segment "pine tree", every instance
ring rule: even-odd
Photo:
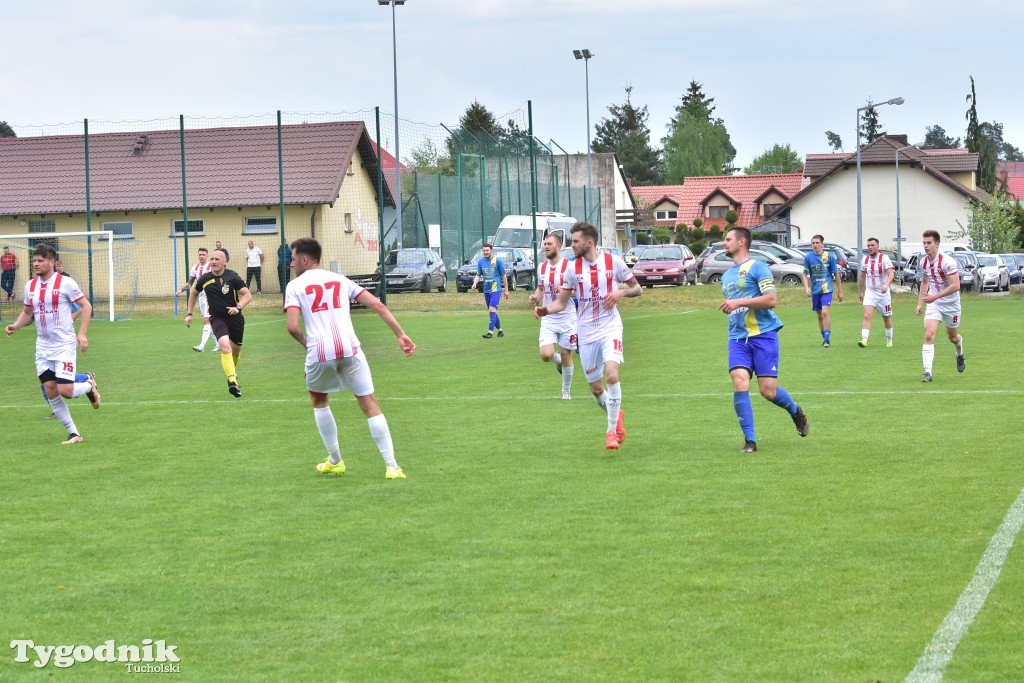
[[[633,105],[631,101],[632,86],[626,86],[626,102],[621,105],[614,104],[607,107],[611,117],[602,119],[595,127],[595,135],[592,145],[592,150],[599,153],[614,152],[618,154],[625,175],[635,185],[655,185],[664,183],[663,164],[660,151],[650,146],[650,131],[646,124],[649,116],[647,105],[640,108]]]

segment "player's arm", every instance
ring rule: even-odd
[[[805,289],[806,294],[808,297],[811,296],[811,292],[809,272],[805,255],[805,260],[803,269],[802,278]]]
[[[252,299],[252,295],[247,287],[241,286],[238,291],[241,297],[233,308],[237,311],[233,314],[229,312],[229,315],[241,314],[244,307],[247,306]]]
[[[618,301],[625,297],[636,297],[642,295],[642,289],[635,277],[622,283],[627,287],[616,289],[605,296],[601,306],[605,309],[609,310],[617,305]]]
[[[186,308],[186,312],[185,323],[186,327],[190,327],[193,315],[193,312],[198,300],[199,292],[195,287],[190,288],[190,293]]]
[[[406,356],[411,356],[416,347],[415,343],[407,336],[388,308],[376,297],[368,291],[364,290],[356,297],[356,301],[368,309],[373,311],[385,322],[395,335],[401,348]]]
[[[289,307],[286,311],[286,321],[287,331],[305,350],[306,346],[306,338],[304,333],[299,324],[300,314],[300,310],[295,307]]]
[[[174,292],[176,297],[183,293],[191,287],[195,283],[196,277],[190,276],[184,285],[179,289]]]
[[[728,299],[722,302],[718,308],[728,315],[739,308],[743,307],[751,309],[771,309],[775,307],[777,302],[777,293],[774,287],[774,282],[772,278],[759,282],[759,290],[761,293],[755,297],[748,297],[732,299]]]
[[[858,297],[860,302],[863,302],[866,285],[865,270],[863,263],[859,269],[858,278]],[[883,290],[884,293],[884,287]]]
[[[541,280],[539,273],[537,276],[537,286],[535,290],[528,299],[529,303],[537,303],[543,301],[543,284]]]
[[[32,322],[33,317],[33,313],[30,306],[23,306],[23,308],[14,322],[6,326],[6,333],[9,338],[12,335],[19,329]]]
[[[931,303],[941,298],[959,291],[960,287],[959,274],[955,271],[948,274],[949,282],[946,288],[935,294],[927,294],[924,298],[925,303]]]
[[[921,315],[923,310],[923,306],[929,286],[927,272],[922,271],[922,277],[919,289],[919,296],[918,303],[915,310],[915,315]]]
[[[842,280],[837,266],[834,272],[833,270],[832,276],[836,284],[836,290],[839,303],[843,301]]]
[[[572,296],[574,290],[561,288],[558,296],[553,303],[548,306],[543,306],[535,307],[534,312],[535,319],[548,315],[558,313],[565,309]]]
[[[895,275],[895,271],[894,267],[890,266],[886,271],[886,280],[881,289],[881,291],[883,294],[887,292],[893,281]]]
[[[81,320],[77,337],[80,350],[84,353],[88,350],[88,345],[87,332],[90,322],[93,308],[87,297],[83,296],[75,302],[81,306]]]

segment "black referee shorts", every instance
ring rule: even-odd
[[[211,316],[210,321],[212,331],[215,339],[219,339],[224,336],[228,336],[231,342],[239,346],[243,344],[244,326],[245,322],[243,314],[229,316],[224,318]]]

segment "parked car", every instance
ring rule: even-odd
[[[998,255],[990,254],[976,254],[981,267],[980,280],[980,291],[991,288],[995,291],[1007,291],[1009,288],[1009,271],[1006,265]]]
[[[836,243],[825,242],[824,249],[830,252],[831,258],[835,259],[838,265],[838,270],[841,280],[846,281],[856,281],[858,276],[859,269],[859,265],[854,257],[852,252],[845,247]],[[813,248],[809,242],[804,242],[794,245],[794,248],[805,254],[813,252]]]
[[[1008,269],[1010,285],[1021,284],[1022,274],[1016,258],[1016,254],[998,254]]]
[[[749,252],[750,257],[763,262],[769,266],[777,283],[787,286],[797,286],[802,284],[803,266],[792,259],[782,260],[771,254],[752,248]],[[709,257],[705,257],[703,266],[700,275],[700,280],[705,284],[720,284],[724,273],[733,266],[733,258],[727,255],[724,250],[714,253]]]
[[[909,255],[906,265],[900,275],[900,284],[910,287],[912,293],[920,292],[921,278],[920,262],[926,257],[923,252]],[[978,286],[973,268],[971,267],[969,259],[956,258],[952,252],[942,252],[943,258],[952,257],[958,262],[958,275],[960,280],[961,292],[966,292],[976,289]]]
[[[621,259],[625,257],[622,250],[616,247],[612,247],[600,246],[598,249],[599,253],[610,253],[617,256]]]
[[[697,278],[697,272],[696,259],[690,249],[685,245],[665,244],[650,246],[645,249],[633,268],[633,273],[638,283],[649,288],[657,284],[670,284],[675,285],[696,284]]]
[[[1014,253],[1013,255],[1019,271],[1020,271],[1022,276],[1022,280],[1021,284],[1024,284],[1024,253]]]
[[[531,290],[536,288],[536,273],[533,260],[527,250],[518,248],[509,248],[495,247],[492,254],[501,259],[505,266],[510,291],[514,291],[521,286]],[[482,250],[478,250],[457,272],[456,279],[456,290],[461,293],[469,291],[477,272],[477,262],[483,257]]]
[[[782,260],[790,259],[802,263],[804,254],[797,250],[774,242],[763,240],[752,240],[750,248],[755,249],[769,253]],[[705,259],[717,252],[724,251],[724,246],[723,242],[715,242],[705,248],[697,259],[698,264],[697,269],[697,273],[699,277]]]
[[[435,288],[441,293],[447,290],[447,269],[441,257],[432,249],[420,248],[405,248],[388,252],[384,260],[384,269],[387,290],[393,292],[418,290],[426,293]],[[380,267],[374,275],[380,279]]]
[[[962,251],[956,251],[951,253],[958,261],[966,272],[961,274],[961,291],[972,291],[977,289],[980,281],[980,264],[978,261],[977,255],[972,252]]]
[[[635,264],[643,250],[647,248],[651,245],[637,245],[628,250],[623,257],[628,267],[632,268]]]

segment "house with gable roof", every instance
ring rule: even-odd
[[[901,232],[905,241],[921,241],[920,235],[927,229],[936,229],[944,240],[969,220],[972,204],[985,199],[986,193],[977,186],[978,156],[965,149],[922,150],[908,145],[906,135],[888,135],[861,148],[862,238],[877,237],[882,247],[895,248],[897,227],[896,214],[896,178],[898,157],[900,216]],[[771,217],[801,226],[806,241],[812,234],[821,234],[829,240],[855,247],[857,239],[857,220],[856,153],[807,154],[804,170],[805,186],[775,210]]]
[[[263,292],[278,292],[277,251],[283,235],[287,243],[304,236],[316,237],[324,247],[322,265],[351,274],[372,272],[379,258],[379,234],[376,150],[362,121],[285,125],[280,130],[283,172],[284,226],[280,225],[281,181],[278,168],[278,130],[276,126],[234,127],[184,130],[185,168],[188,210],[189,261],[194,262],[196,249],[221,241],[233,256],[228,267],[245,275],[244,249],[251,238],[265,253]],[[178,129],[143,132],[94,134],[88,137],[91,230],[113,230],[115,238],[131,244],[139,297],[165,296],[185,280],[184,230],[181,146]],[[0,139],[0,235],[73,232],[87,230],[85,139],[80,135]],[[67,269],[74,274],[85,272],[85,256],[71,254]],[[22,258],[17,281],[22,284],[29,275],[30,259]],[[384,205],[393,207],[392,182],[383,182]],[[97,291],[106,292],[105,271],[95,269]]]

